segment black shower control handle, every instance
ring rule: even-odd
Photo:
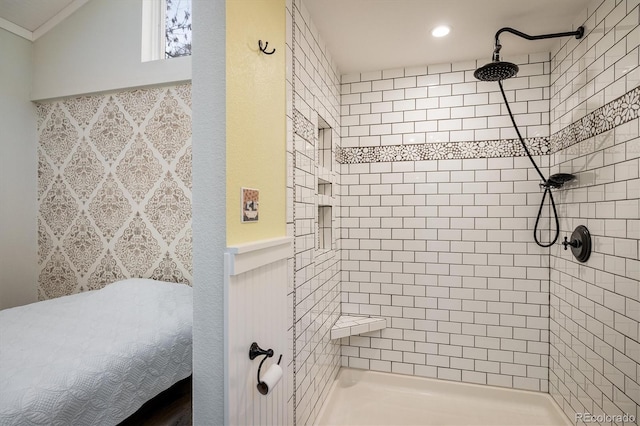
[[[565,235],[563,243],[561,244],[564,246],[564,250],[567,250],[569,245],[570,246],[575,248],[579,248],[581,245],[580,241],[576,239],[571,240],[573,241],[568,241],[567,237]]]

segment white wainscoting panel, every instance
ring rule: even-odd
[[[289,383],[291,374],[288,348],[287,303],[288,258],[292,255],[291,238],[283,238],[230,247],[225,255],[227,312],[226,340],[228,373],[225,385],[226,415],[226,423],[230,425],[282,425],[291,424],[288,413],[287,404],[290,396]],[[263,375],[272,364],[277,363],[280,353],[284,356],[280,365],[283,369],[283,376],[278,384],[269,395],[263,396],[257,390],[257,370],[262,357],[250,360],[248,356],[250,344],[255,341],[263,349],[274,349],[274,356],[266,360],[261,371]]]

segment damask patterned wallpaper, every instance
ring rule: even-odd
[[[40,269],[38,293],[40,300],[101,288],[117,280],[132,277],[143,277],[191,285],[192,275],[191,190],[191,84],[134,90],[102,95],[85,96],[47,103],[38,103],[38,188],[39,206],[38,229],[38,252]]]

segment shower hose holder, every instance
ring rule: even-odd
[[[578,225],[572,234],[569,242],[566,235],[562,244],[566,251],[570,245],[572,253],[577,260],[582,263],[586,262],[589,258],[591,253],[592,243],[590,233],[586,227],[582,225]]]

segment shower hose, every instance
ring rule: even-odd
[[[538,166],[535,162],[522,136],[516,123],[505,93],[501,80],[497,80],[507,109],[507,110],[519,140],[524,150],[535,169],[539,175],[543,182],[540,186],[544,187],[544,191],[538,212],[533,232],[533,236],[535,241],[538,246],[546,248],[550,247],[555,244],[559,236],[560,228],[557,210],[551,190],[551,184],[544,176]],[[540,242],[537,236],[538,232],[538,228],[544,204],[544,203],[548,193],[550,200],[555,220],[556,229],[555,230],[555,235],[551,242],[547,243]]]

